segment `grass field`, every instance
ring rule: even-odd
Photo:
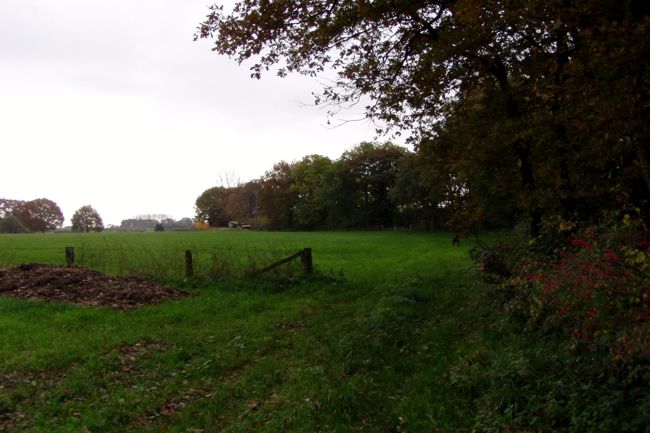
[[[458,361],[485,357],[500,341],[480,314],[479,293],[467,255],[468,243],[452,249],[449,234],[383,232],[372,233],[172,232],[165,233],[41,234],[0,236],[0,263],[8,265],[26,262],[63,263],[65,245],[84,251],[86,264],[114,273],[126,270],[120,263],[133,262],[146,272],[167,268],[182,269],[183,251],[190,248],[201,256],[219,255],[235,265],[251,259],[261,261],[311,246],[317,273],[311,278],[278,276],[266,279],[226,276],[192,282],[166,274],[166,280],[195,291],[193,298],[122,312],[0,297],[0,431],[31,432],[398,432],[464,431],[472,428],[475,397],[471,387],[464,387]]]
[[[78,234],[71,233],[0,235],[0,264],[13,265],[29,262],[65,264],[65,246],[75,246],[77,262],[107,273],[150,273],[157,277],[182,278],[184,271],[184,253],[188,248],[194,252],[198,274],[214,272],[219,276],[246,270],[251,264],[260,267],[307,247],[313,248],[315,267],[322,272],[332,274],[343,274],[353,280],[381,281],[396,278],[400,280],[409,275],[416,277],[431,275],[439,265],[446,269],[455,262],[461,266],[466,265],[468,242],[463,242],[462,248],[451,248],[451,235],[407,232],[273,232],[218,231],[214,232],[176,232],[100,233]]]

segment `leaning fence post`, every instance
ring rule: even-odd
[[[73,265],[75,260],[74,255],[74,247],[66,247],[65,250],[66,263],[68,266]]]
[[[311,248],[304,248],[301,255],[301,260],[304,273],[309,274],[313,273],[312,250]]]
[[[186,250],[185,255],[185,273],[186,277],[190,278],[193,277],[194,272],[193,271],[193,263],[192,254],[191,250]]]

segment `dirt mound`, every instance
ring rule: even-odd
[[[38,264],[25,264],[12,268],[0,270],[0,296],[9,296],[30,299],[36,299],[50,301],[65,301],[80,305],[98,307],[105,307],[121,310],[133,309],[139,306],[180,299],[188,295],[187,293],[173,288],[160,286],[138,277],[108,276],[99,272],[75,265],[65,266]]]

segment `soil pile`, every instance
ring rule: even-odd
[[[69,266],[38,264],[24,264],[19,266],[0,271],[0,296],[8,296],[49,301],[67,301],[78,305],[126,310],[170,300],[177,300],[187,296],[187,293],[170,287],[160,286],[141,278],[129,276],[108,276],[99,272],[75,265]]]

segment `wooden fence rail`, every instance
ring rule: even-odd
[[[295,253],[290,256],[273,263],[270,265],[260,270],[253,273],[252,275],[259,275],[278,267],[294,259],[300,258],[304,275],[313,273],[313,269],[312,248],[306,248]],[[191,250],[186,250],[185,255],[185,277],[190,278],[194,276],[192,254]]]
[[[282,265],[290,261],[295,259],[300,258],[302,263],[303,273],[308,274],[313,273],[313,269],[312,252],[311,248],[306,248],[299,251],[288,257],[278,261],[254,273],[253,275],[259,275]]]

